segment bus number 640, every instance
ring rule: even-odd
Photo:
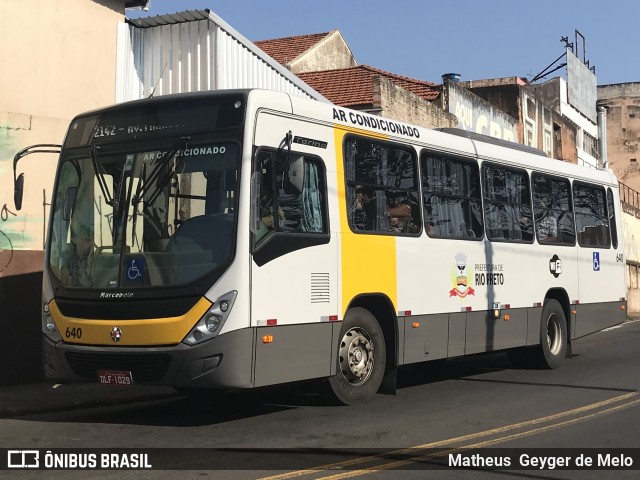
[[[82,337],[82,328],[78,327],[75,327],[71,328],[67,327],[65,332],[66,338],[70,338],[79,339]]]

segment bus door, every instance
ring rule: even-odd
[[[257,330],[254,376],[256,386],[331,375],[332,334],[337,314],[337,296],[336,291],[337,269],[336,248],[330,237],[327,204],[327,175],[323,156],[327,155],[327,149],[313,149],[293,142],[298,136],[317,135],[329,129],[298,122],[261,112],[257,121],[251,183],[252,187],[251,229],[252,245],[251,278],[251,323]]]

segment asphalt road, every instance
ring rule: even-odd
[[[11,478],[111,479],[146,478],[302,479],[385,478],[552,478],[583,479],[638,478],[640,467],[640,321],[635,320],[574,342],[574,357],[555,370],[514,369],[504,354],[498,353],[404,368],[400,372],[397,396],[378,395],[371,403],[360,407],[328,406],[314,384],[299,384],[291,387],[258,390],[225,396],[224,403],[178,397],[111,406],[76,409],[0,420],[0,446],[4,448],[74,449],[96,448],[99,453],[107,449],[188,448],[176,451],[151,451],[151,463],[180,465],[189,471],[10,471]],[[598,460],[599,449],[610,449],[609,462],[619,461],[621,454],[631,455],[635,470],[558,469],[522,469],[521,463],[568,461],[572,466],[580,455]],[[449,466],[452,457],[460,462],[503,462],[509,456],[512,468],[486,472],[476,468],[454,469]],[[305,471],[305,467],[333,465],[322,470]]]

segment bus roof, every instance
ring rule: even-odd
[[[122,103],[80,114],[76,118],[94,114],[156,103],[173,102],[182,100],[242,94],[248,98],[248,105],[265,106],[303,117],[309,120],[332,127],[341,126],[348,130],[373,134],[377,136],[384,135],[391,140],[414,145],[418,149],[423,148],[437,152],[507,163],[530,169],[608,184],[617,187],[618,183],[611,169],[597,169],[550,158],[537,149],[519,144],[514,144],[471,132],[463,132],[446,129],[430,129],[395,120],[318,101],[289,95],[282,92],[258,89],[236,89],[172,94]]]

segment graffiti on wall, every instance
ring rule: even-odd
[[[488,102],[462,87],[453,82],[447,82],[448,94],[448,106],[449,112],[454,114],[458,119],[458,128],[514,142],[518,142],[517,131],[517,121]]]
[[[9,237],[0,229],[0,274],[9,267],[10,264],[13,257],[13,246],[11,241]]]
[[[9,209],[7,205],[5,196],[7,192],[13,191],[13,188],[7,188],[8,181],[12,179],[11,172],[12,165],[10,161],[9,154],[12,144],[8,126],[6,125],[0,125],[0,205],[3,205],[0,211],[0,274],[6,270],[12,261],[14,247],[9,235],[5,231],[7,228],[6,222],[11,218],[17,215]]]
[[[20,212],[16,212],[13,203],[13,157],[20,148],[16,145],[27,144],[29,140],[26,136],[31,132],[23,126],[19,126],[8,124],[0,124],[0,273],[6,269],[18,250],[41,250],[43,242],[42,235],[42,225],[45,220],[40,206],[34,202],[36,197],[28,198],[28,208],[23,208]],[[31,167],[37,172],[31,177],[37,180],[39,176],[48,181],[45,173],[38,175],[39,164],[35,164]]]

